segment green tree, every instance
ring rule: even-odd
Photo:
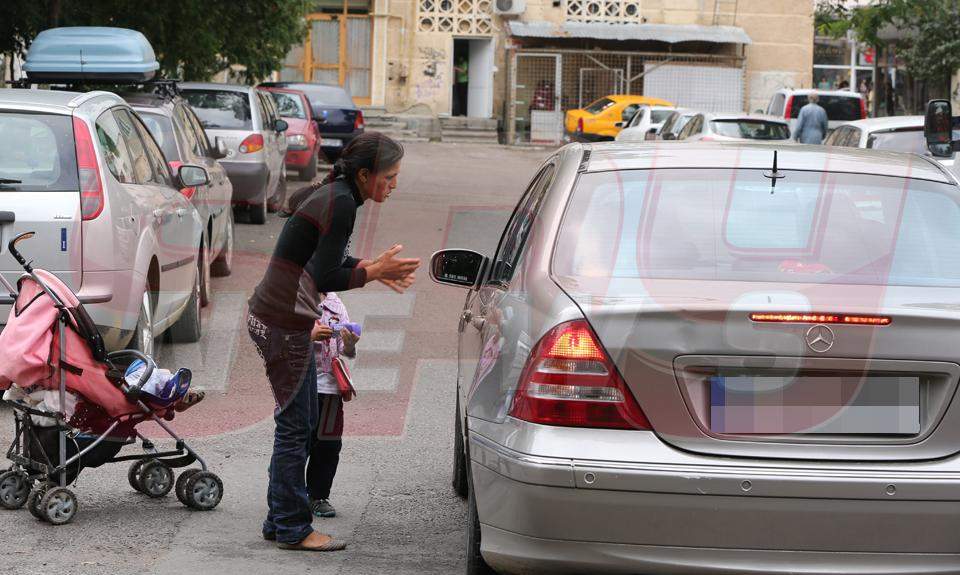
[[[902,58],[909,72],[915,77],[934,82],[943,82],[960,68],[960,3],[955,0],[878,0],[870,5],[848,8],[841,0],[835,0],[820,6],[817,15],[817,29],[819,33],[839,37],[851,30],[858,41],[876,46],[882,44],[880,37],[882,30],[897,29],[901,32],[896,48],[898,56]]]
[[[158,57],[163,75],[191,80],[203,80],[234,65],[242,66],[241,79],[252,82],[263,78],[281,66],[284,58],[291,47],[303,41],[306,33],[305,15],[307,8],[306,0],[167,0],[149,3],[133,0],[10,0],[0,3],[0,53],[22,53],[34,36],[43,29],[54,26],[113,26],[139,30],[150,40]]]

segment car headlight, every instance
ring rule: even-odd
[[[307,147],[307,140],[305,136],[301,134],[293,134],[286,137],[287,139],[288,147],[306,149]]]

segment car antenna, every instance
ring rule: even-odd
[[[763,175],[771,180],[771,189],[770,193],[773,194],[776,186],[777,180],[782,179],[787,176],[778,170],[778,154],[777,150],[774,150],[772,171],[764,171]]]

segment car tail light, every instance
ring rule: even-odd
[[[865,325],[885,326],[891,324],[892,320],[889,316],[859,315],[833,314],[794,313],[750,313],[751,321],[762,323],[807,323],[830,324]]]
[[[554,326],[536,345],[525,366],[509,413],[514,417],[534,423],[549,425],[592,428],[651,429],[650,424],[613,363],[585,320],[575,320]]]
[[[104,208],[104,193],[96,153],[90,132],[86,124],[81,118],[73,117],[73,124],[81,199],[81,216],[83,221],[92,220],[98,217]]]
[[[238,149],[240,153],[253,153],[262,150],[264,146],[264,140],[262,134],[251,134],[242,141]]]
[[[364,129],[364,119],[362,111],[358,110],[355,119],[354,126],[354,130],[360,130]]]
[[[867,117],[867,112],[866,103],[865,99],[861,97],[860,99],[861,119],[866,119]]]
[[[787,98],[784,114],[784,119],[790,119],[793,105],[793,101],[794,97],[792,96]]]
[[[178,181],[178,171],[183,162],[175,160],[168,162],[174,181]],[[180,189],[181,194],[185,196],[188,199],[192,199],[192,197],[196,192],[196,187],[185,187]]]
[[[584,132],[584,123],[583,118],[579,118],[577,122],[577,126],[576,130],[579,134]]]

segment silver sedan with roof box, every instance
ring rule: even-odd
[[[452,248],[435,253],[429,269],[434,280],[470,290],[459,323],[454,488],[468,499],[467,572],[529,574],[960,573],[960,407],[954,398],[960,379],[960,185],[939,163],[917,155],[809,146],[696,142],[676,143],[569,145],[548,158],[523,193],[493,255]]]

